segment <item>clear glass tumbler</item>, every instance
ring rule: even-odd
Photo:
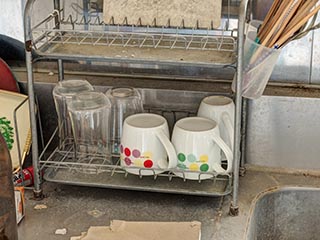
[[[110,140],[110,120],[111,104],[108,98],[103,93],[95,92],[88,92],[75,95],[68,103],[68,108],[70,116],[75,144],[75,152],[80,162],[83,161],[82,157],[90,160],[95,159],[107,159],[102,163],[111,163]]]
[[[67,102],[72,99],[74,95],[84,92],[92,91],[94,90],[92,86],[88,81],[84,80],[66,80],[58,83],[53,90],[53,95],[58,118],[59,144],[59,150],[66,150],[69,146],[69,148],[73,146],[73,140],[71,124],[68,112],[67,106]]]
[[[129,116],[134,114],[143,112],[143,103],[141,95],[136,89],[129,87],[116,87],[109,89],[106,93],[107,97],[109,98],[112,104],[111,115],[111,150],[113,155],[120,155],[120,149],[119,149],[124,119]]]

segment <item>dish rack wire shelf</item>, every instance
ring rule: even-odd
[[[237,67],[236,75],[237,79],[236,94],[234,158],[233,174],[220,175],[212,174],[212,180],[206,180],[192,181],[175,177],[171,171],[151,177],[133,176],[116,164],[112,165],[107,165],[98,160],[79,163],[79,159],[74,159],[72,151],[61,152],[56,149],[49,157],[44,159],[46,153],[39,154],[37,137],[32,137],[32,152],[35,175],[34,184],[34,190],[35,196],[41,197],[42,193],[41,184],[41,168],[47,168],[46,176],[55,182],[53,175],[63,171],[69,171],[69,175],[74,177],[85,176],[83,180],[76,183],[84,185],[145,190],[147,185],[150,191],[182,193],[186,194],[216,196],[225,195],[233,192],[233,199],[230,211],[236,216],[238,209],[238,192],[241,132],[242,98],[238,91],[241,87],[243,58],[244,29],[248,0],[229,0],[223,1],[226,10],[223,14],[220,28],[199,29],[197,21],[192,28],[185,27],[183,19],[179,27],[170,26],[170,18],[165,26],[158,26],[156,18],[151,25],[144,25],[142,20],[138,19],[136,24],[129,25],[126,17],[121,24],[115,23],[112,16],[108,22],[103,21],[102,12],[98,10],[98,3],[92,0],[49,0],[45,1],[27,0],[24,18],[26,58],[28,81],[29,102],[30,106],[32,135],[37,136],[37,130],[35,114],[35,101],[33,81],[33,63],[41,58],[58,60],[59,80],[63,80],[64,76],[63,60],[112,62],[141,64],[142,68],[146,64],[153,64],[157,66],[191,66],[221,68],[236,63]],[[237,12],[237,19],[231,19],[231,10],[236,6]],[[55,180],[66,183],[75,183],[72,178]],[[33,57],[32,50],[37,53],[37,57]],[[51,5],[51,11],[45,12]],[[98,181],[104,178],[104,182]],[[101,173],[105,177],[100,177]]]
[[[197,181],[193,180],[186,180],[185,175],[188,171],[180,171],[176,169],[168,169],[159,174],[155,174],[158,169],[150,169],[134,167],[130,167],[130,169],[137,169],[139,174],[133,175],[126,172],[124,167],[120,166],[120,160],[118,155],[109,156],[109,158],[96,154],[87,154],[74,152],[74,146],[71,144],[66,144],[62,143],[63,149],[57,147],[46,157],[46,149],[41,153],[40,158],[41,168],[47,168],[44,178],[49,181],[54,182],[62,182],[72,184],[91,186],[97,186],[110,188],[127,189],[133,189],[143,191],[151,191],[186,194],[209,196],[222,196],[230,193],[232,184],[232,174],[228,174],[204,173],[199,171],[199,177]],[[165,117],[171,126],[180,118],[196,115],[196,111],[188,109],[170,110],[171,109],[151,108],[145,105],[145,111],[151,113],[156,113]],[[57,128],[47,146],[49,149],[51,142],[58,131]],[[201,180],[204,178],[211,178],[208,180]],[[183,176],[178,178],[177,173]],[[154,94],[157,90],[151,90]],[[66,143],[71,142],[67,138]],[[227,161],[223,160],[224,165]],[[144,92],[149,90],[140,90]],[[162,94],[165,94],[163,90]]]

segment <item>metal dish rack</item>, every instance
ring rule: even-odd
[[[90,186],[96,186],[108,188],[127,189],[133,189],[143,191],[152,191],[209,196],[222,196],[230,193],[232,184],[232,174],[219,175],[215,173],[207,173],[199,172],[199,181],[189,180],[184,177],[187,171],[180,171],[176,169],[168,169],[160,174],[155,174],[158,169],[135,168],[139,170],[139,175],[128,174],[120,164],[118,155],[112,156],[112,166],[109,161],[111,160],[102,155],[77,153],[75,158],[74,145],[62,144],[68,148],[62,151],[50,141],[47,146],[48,149],[52,143],[54,149],[49,156],[45,156],[48,151],[44,150],[40,157],[41,168],[47,168],[44,178],[48,181]],[[175,122],[182,118],[196,115],[198,104],[204,97],[211,94],[206,92],[177,91],[167,90],[145,89],[138,89],[143,97],[145,103],[144,108],[146,112],[160,114],[166,118],[170,129],[172,129]],[[210,179],[202,180],[202,176],[208,177],[210,174]],[[177,176],[173,173],[181,173],[182,177]],[[153,176],[146,176],[141,173],[147,173]],[[51,139],[52,140],[57,132],[57,128]],[[223,164],[227,161],[223,159]],[[179,99],[182,103],[178,104]],[[66,142],[69,142],[67,138]]]
[[[222,18],[220,29],[198,29],[197,24],[191,29],[185,28],[182,21],[181,27],[157,26],[155,21],[151,26],[142,26],[140,19],[136,25],[129,26],[124,18],[123,24],[114,24],[113,19],[106,23],[101,20],[101,13],[87,11],[91,0],[51,0],[53,9],[40,20],[34,20],[33,9],[36,0],[27,0],[25,12],[25,35],[26,57],[28,76],[28,87],[31,117],[32,135],[37,136],[37,129],[35,115],[35,102],[33,80],[33,63],[41,58],[58,60],[59,80],[63,80],[64,76],[63,60],[113,62],[129,64],[153,64],[157,66],[190,66],[222,68],[237,62],[237,90],[241,89],[244,27],[248,0],[228,0],[226,6],[228,10],[226,18]],[[221,175],[212,174],[212,180],[186,181],[186,179],[175,177],[169,169],[166,173],[156,175],[152,177],[132,176],[127,174],[124,169],[117,165],[106,165],[99,160],[91,162],[92,158],[87,159],[87,162],[80,163],[73,158],[72,150],[64,152],[55,150],[47,159],[45,151],[39,155],[37,138],[33,138],[32,152],[35,175],[34,184],[34,192],[36,196],[42,196],[40,168],[47,167],[45,178],[52,181],[83,185],[140,190],[147,189],[151,191],[180,193],[196,195],[219,196],[228,194],[233,190],[233,200],[231,208],[231,212],[236,215],[238,210],[238,190],[240,154],[242,99],[238,90],[236,96],[234,159],[234,169],[233,174]],[[230,28],[230,11],[232,3],[239,3],[238,9],[237,30]],[[39,57],[33,59],[31,50],[35,50]],[[67,170],[67,174],[62,173]],[[81,175],[86,177],[81,179]]]

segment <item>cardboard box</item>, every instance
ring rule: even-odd
[[[89,228],[88,232],[80,234],[82,236],[72,237],[71,240],[105,240],[109,239],[116,240],[164,240],[162,239],[169,240],[201,240],[201,223],[197,221],[189,222],[134,222],[117,220],[113,220],[110,226],[95,226]]]
[[[25,215],[25,202],[24,191],[24,187],[15,187],[15,192],[14,190],[15,198],[16,214],[17,224],[19,224],[21,222]]]

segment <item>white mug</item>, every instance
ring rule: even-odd
[[[219,133],[219,129],[216,122],[212,120],[200,117],[189,117],[180,120],[175,124],[172,136],[172,142],[176,150],[178,163],[177,166],[178,171],[175,172],[176,175],[189,179],[195,180],[212,178],[214,173],[224,174],[232,171],[233,157],[233,153],[226,143],[222,140]],[[227,169],[224,169],[221,165],[221,148],[227,159]],[[205,174],[210,173],[212,174]]]
[[[165,118],[159,115],[147,113],[143,113],[139,114],[135,114],[128,117],[124,120],[123,130],[120,147],[120,164],[125,168],[127,172],[138,175],[152,175],[161,173],[168,169],[176,167],[177,162],[175,150],[169,139],[169,130],[167,122]]]
[[[223,96],[210,96],[203,99],[198,110],[197,116],[207,118],[213,120],[218,124],[220,132],[221,137],[231,148],[233,151],[234,137],[234,119],[235,105],[231,98]]]

